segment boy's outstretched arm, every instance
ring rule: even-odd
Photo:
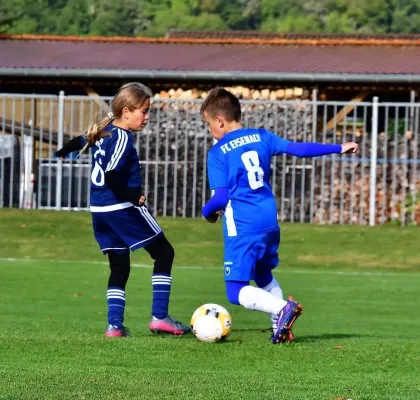
[[[285,147],[284,153],[290,155],[300,157],[314,157],[332,154],[349,153],[356,153],[358,150],[358,145],[353,142],[348,142],[341,145],[339,144],[326,144],[306,142],[291,142]]]
[[[69,154],[73,152],[82,150],[86,143],[86,137],[83,135],[75,137],[68,142],[60,149],[55,152],[56,156],[60,158],[66,157]]]
[[[271,156],[286,154],[298,157],[314,157],[332,154],[349,153],[357,153],[358,149],[358,145],[353,142],[348,142],[341,145],[339,144],[325,144],[314,142],[293,142],[280,137],[271,132],[268,132],[268,139],[271,149]]]

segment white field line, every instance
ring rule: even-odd
[[[305,269],[284,269],[276,268],[273,272],[284,274],[309,274],[320,275],[353,276],[391,277],[398,277],[413,276],[420,277],[420,272],[404,272],[406,271],[399,272],[379,271],[375,272],[365,271],[339,271],[335,270]],[[65,260],[43,259],[10,258],[9,258],[0,258],[0,266],[3,265],[15,263],[38,263],[42,262],[46,263],[65,264],[76,264],[74,263],[97,265],[108,265],[108,262],[85,260]],[[209,266],[205,267],[201,266],[182,266],[174,264],[174,269],[191,270],[213,270],[223,272],[223,266],[218,267],[216,266]],[[131,266],[137,268],[146,268],[150,269],[154,266],[150,264],[142,264],[132,263]]]

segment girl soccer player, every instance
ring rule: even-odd
[[[108,256],[110,268],[110,274],[107,291],[108,313],[108,323],[105,333],[105,337],[121,337],[130,335],[128,329],[123,325],[125,305],[125,289],[130,273],[130,252],[144,247],[154,261],[152,280],[153,293],[152,314],[149,329],[155,333],[169,333],[175,335],[181,335],[190,332],[190,328],[168,316],[168,310],[171,282],[171,271],[175,253],[173,248],[165,236],[161,228],[148,209],[142,192],[139,160],[131,130],[143,130],[149,118],[149,110],[152,91],[141,83],[131,82],[121,87],[110,102],[111,111],[100,121],[91,125],[85,135],[74,138],[55,154],[59,157],[64,157],[74,151],[83,151],[89,147],[92,149],[92,163],[90,205],[92,216],[94,234],[102,252]]]

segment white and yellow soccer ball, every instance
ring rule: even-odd
[[[205,304],[196,309],[191,318],[191,328],[197,339],[203,342],[215,343],[226,339],[230,334],[232,327],[232,318],[228,311],[223,307],[217,304]]]

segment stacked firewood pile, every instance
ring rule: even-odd
[[[322,161],[317,161],[315,172],[315,186],[314,222],[337,223],[367,224],[369,220],[370,186],[370,174],[371,140],[368,136],[354,140],[362,147],[360,155],[345,156],[338,162],[340,156],[335,156],[335,162],[327,158],[322,169]],[[413,222],[420,223],[420,171],[416,173],[417,165],[417,156],[420,152],[420,147],[418,142],[402,136],[395,140],[389,138],[384,134],[379,137],[378,144],[375,196],[375,219],[377,223],[384,223],[393,220],[399,221],[403,224]],[[323,187],[321,182],[324,173]]]
[[[232,87],[225,87],[240,99],[249,100],[271,100],[304,99],[308,99],[310,96],[309,90],[298,87],[277,89],[263,88],[256,89],[242,86],[236,86]],[[205,99],[208,94],[208,90],[191,89],[185,90],[181,88],[176,89],[162,90],[154,94],[154,100],[162,99],[166,100],[169,99]]]

